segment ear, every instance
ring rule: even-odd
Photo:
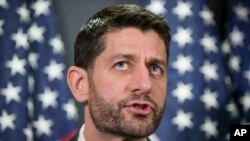
[[[86,70],[83,69],[75,66],[71,66],[68,70],[67,75],[67,81],[70,89],[75,99],[79,102],[86,102],[88,98],[89,94],[89,88],[88,75],[86,71]]]

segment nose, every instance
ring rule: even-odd
[[[142,66],[137,66],[133,72],[132,76],[131,77],[130,86],[130,90],[135,94],[140,95],[145,94],[149,94],[151,91],[152,87],[152,83],[150,77],[149,71],[147,67],[144,65],[140,65]]]

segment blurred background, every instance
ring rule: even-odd
[[[231,124],[248,124],[250,119],[250,33],[250,1],[241,0],[162,0],[56,0],[0,0],[0,130],[0,141],[12,141],[16,140],[39,141],[61,140],[65,141],[77,132],[83,122],[82,115],[82,104],[74,102],[66,84],[65,75],[67,68],[73,64],[73,53],[74,41],[81,26],[98,11],[110,5],[126,3],[132,3],[140,5],[165,18],[171,29],[172,38],[168,68],[168,86],[167,103],[164,116],[158,129],[150,138],[154,141],[199,141],[203,140],[214,141],[220,141],[229,140],[229,128]]]

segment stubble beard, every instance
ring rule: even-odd
[[[88,105],[89,103],[90,114],[95,126],[99,131],[108,133],[113,135],[126,137],[133,138],[141,138],[146,137],[153,133],[159,125],[161,118],[163,114],[165,105],[163,107],[159,107],[156,102],[147,96],[135,95],[131,94],[131,97],[129,97],[123,100],[121,100],[116,104],[111,101],[106,101],[96,89],[94,84],[92,83],[91,87],[90,88],[91,93],[90,95]],[[150,117],[146,116],[134,115],[132,120],[127,120],[122,110],[129,101],[131,101],[132,100],[146,100],[152,103],[155,107],[152,112],[153,113]]]

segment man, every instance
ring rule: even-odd
[[[106,8],[99,12],[87,21],[80,31],[76,39],[75,46],[75,66],[71,66],[68,70],[67,78],[69,86],[75,99],[84,104],[84,124],[79,132],[77,139],[79,141],[146,141],[149,135],[155,131],[163,114],[165,104],[167,79],[166,69],[168,58],[170,36],[168,27],[163,18],[152,13],[135,5],[119,5]]]

